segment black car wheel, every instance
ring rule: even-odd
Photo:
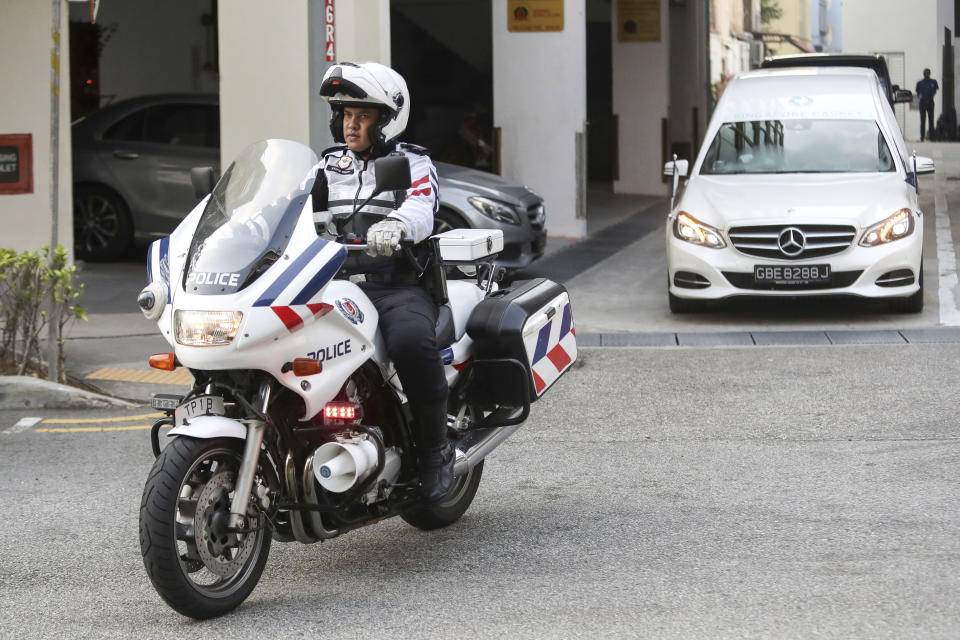
[[[439,234],[453,229],[470,227],[456,214],[444,209],[440,209],[434,216],[434,225],[433,234]]]
[[[125,254],[131,246],[133,231],[128,208],[121,198],[111,190],[97,185],[81,185],[74,188],[74,237],[75,251],[78,258],[93,260],[115,259]]]

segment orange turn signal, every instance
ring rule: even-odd
[[[322,370],[322,362],[316,359],[304,358],[294,358],[293,363],[292,370],[295,376],[299,377],[312,375],[320,373]]]
[[[174,371],[176,366],[175,355],[172,353],[165,353],[161,354],[155,354],[149,357],[149,366],[153,368],[170,371]]]

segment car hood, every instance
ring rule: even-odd
[[[440,182],[441,197],[445,186],[457,188],[526,208],[540,203],[543,199],[522,185],[510,182],[497,175],[457,165],[441,162],[435,162]]]
[[[905,207],[916,208],[913,188],[897,173],[883,174],[820,174],[709,176],[696,176],[690,180],[677,208],[685,211],[702,222],[724,229],[734,226],[768,224],[851,224],[861,228],[874,223]]]

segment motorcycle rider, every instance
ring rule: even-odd
[[[333,214],[348,214],[371,194],[375,186],[374,160],[392,154],[404,154],[410,161],[411,183],[409,190],[380,194],[351,219],[344,231],[367,240],[366,256],[352,251],[344,266],[377,308],[381,334],[411,407],[422,494],[425,502],[437,502],[449,492],[453,482],[454,451],[446,439],[447,383],[435,333],[439,308],[431,295],[420,283],[421,274],[408,258],[394,250],[402,238],[411,238],[419,244],[432,234],[438,200],[436,171],[426,149],[397,141],[407,124],[410,111],[409,93],[404,78],[391,68],[374,62],[355,63],[343,62],[331,66],[324,76],[319,94],[331,105],[330,131],[338,145],[323,151],[316,180],[327,180],[327,209]]]

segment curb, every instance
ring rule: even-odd
[[[77,409],[131,407],[140,406],[133,403],[62,384],[25,376],[0,376],[0,409]]]

